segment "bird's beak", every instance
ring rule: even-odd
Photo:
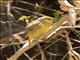
[[[20,21],[22,21],[22,18],[17,19]]]

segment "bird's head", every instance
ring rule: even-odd
[[[24,22],[29,23],[29,19],[30,20],[29,18],[32,16],[21,16],[19,19],[19,21],[23,21]]]

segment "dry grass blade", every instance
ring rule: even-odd
[[[46,58],[44,52],[41,47],[39,43],[38,46],[38,47],[41,53],[41,58],[42,56],[41,60],[46,60]]]
[[[80,60],[80,54],[73,50],[73,49],[70,39],[68,35],[69,35],[69,31],[68,34],[66,31],[66,39],[67,41],[66,42],[68,46],[68,50],[69,60],[75,60],[73,59]]]
[[[30,44],[30,45],[20,49],[12,56],[7,60],[17,60],[19,56],[20,56],[25,52],[31,48],[39,43],[38,41],[34,41],[34,42]]]

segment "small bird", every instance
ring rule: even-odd
[[[31,42],[33,42],[34,39],[39,37],[42,36],[44,36],[42,35],[49,31],[49,28],[52,26],[54,18],[48,16],[44,16],[37,19],[38,20],[33,21],[26,26],[25,30],[27,31],[26,36],[25,34],[25,38],[29,38],[27,39]],[[24,16],[22,17],[18,20],[23,20],[21,21],[27,20],[27,16]],[[28,20],[26,23],[27,24]],[[28,18],[29,18],[29,17],[28,16]]]

